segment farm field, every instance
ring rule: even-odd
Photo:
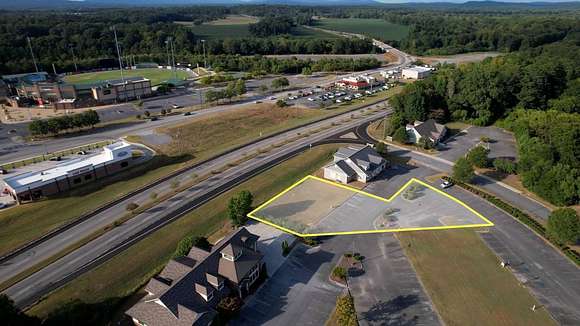
[[[385,40],[401,40],[406,37],[409,31],[409,27],[407,26],[391,23],[381,19],[373,19],[351,18],[346,19],[332,18],[325,18],[318,21],[315,27],[342,32],[362,34]]]
[[[534,297],[523,287],[509,270],[501,268],[497,258],[473,230],[448,230],[444,231],[400,233],[398,237],[406,254],[410,259],[434,305],[446,325],[487,325],[491,326],[508,325],[556,325],[544,308],[531,312],[532,305],[540,306]]]
[[[96,311],[101,311],[104,319],[110,318],[111,310],[119,309],[119,299],[129,297],[168,262],[180,239],[190,234],[208,236],[222,229],[227,222],[226,206],[230,197],[242,190],[248,190],[253,193],[255,203],[259,204],[290,185],[296,180],[315,171],[332,159],[332,155],[341,144],[319,146],[278,165],[226,192],[185,216],[154,233],[102,265],[72,281],[37,304],[28,313],[40,316],[45,316],[72,301],[87,303]]]
[[[75,84],[86,84],[115,79],[121,79],[121,74],[119,70],[115,70],[111,71],[107,71],[84,73],[66,76],[64,79],[65,82]],[[126,77],[144,77],[150,79],[152,85],[156,85],[166,81],[174,79],[173,72],[169,70],[153,68],[142,68],[144,69],[128,70],[124,70],[122,74]],[[182,80],[190,75],[186,72],[177,70],[177,79]]]
[[[207,25],[212,25],[216,26],[223,25],[246,25],[250,24],[255,23],[259,20],[257,19],[259,18],[247,15],[229,15],[225,18],[216,20],[205,23]]]

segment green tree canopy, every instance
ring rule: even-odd
[[[247,220],[247,214],[251,212],[252,208],[253,196],[251,192],[245,190],[240,192],[239,192],[237,196],[231,198],[228,205],[228,215],[234,226],[242,226]]]
[[[471,182],[475,175],[473,167],[471,163],[468,159],[462,157],[456,161],[453,167],[453,178],[454,178],[462,182],[467,183]]]
[[[560,243],[565,244],[576,244],[580,239],[580,219],[575,210],[571,208],[565,208],[563,209],[557,209],[550,214],[547,227],[547,232],[550,237]]]

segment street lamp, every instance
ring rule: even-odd
[[[203,50],[204,64],[204,68],[207,69],[207,62],[206,57],[205,42],[207,42],[203,39],[200,41],[202,42]]]
[[[27,37],[27,41],[31,55],[36,72],[40,72],[39,71],[35,56],[32,48],[31,41],[30,37]]]

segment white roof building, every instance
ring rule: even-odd
[[[91,171],[94,167],[126,159],[131,157],[131,144],[124,142],[119,142],[103,147],[103,151],[97,154],[73,159],[60,163],[53,167],[45,170],[28,172],[3,179],[4,183],[16,193],[33,189],[38,188],[51,183],[58,179],[79,175]]]
[[[413,66],[415,67],[404,68],[402,71],[402,77],[406,79],[421,79],[426,77],[431,74],[432,68],[417,66]]]

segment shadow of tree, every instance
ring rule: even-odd
[[[389,325],[410,326],[419,324],[418,316],[407,316],[407,314],[401,312],[405,309],[418,303],[419,299],[417,295],[400,295],[386,302],[382,301],[377,303],[366,312],[362,313],[363,318],[370,323],[382,325]]]

